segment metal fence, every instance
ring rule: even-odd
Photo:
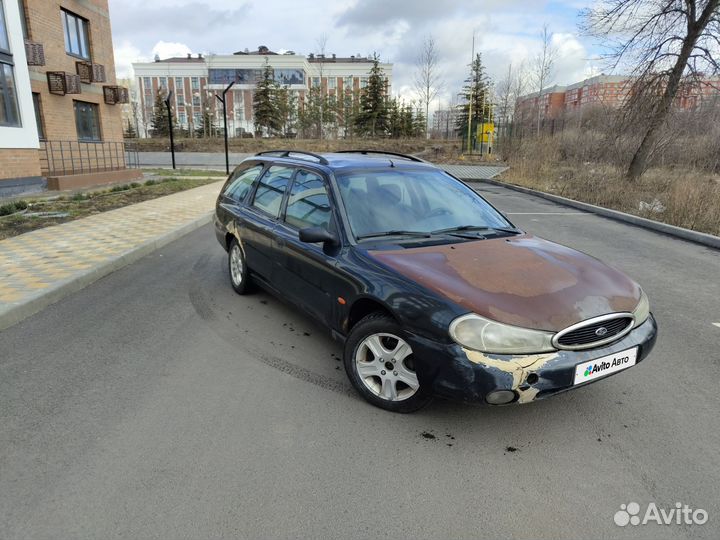
[[[58,176],[102,172],[139,167],[139,156],[136,148],[123,142],[45,141],[40,142],[40,161],[42,174],[46,176]]]

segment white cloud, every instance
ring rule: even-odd
[[[157,55],[162,59],[174,57],[184,57],[193,52],[190,47],[183,43],[159,41],[155,45],[151,51],[153,58]]]
[[[139,48],[138,48],[125,39],[119,46],[115,46],[114,52],[116,72],[118,78],[126,78],[132,76],[132,63],[137,62],[148,61],[147,57],[143,56]]]
[[[226,53],[264,45],[274,50],[292,50],[302,54],[317,52],[317,39],[324,33],[328,38],[326,52],[341,55],[379,53],[381,60],[393,62],[393,92],[408,100],[414,98],[415,60],[424,37],[432,32],[439,48],[446,89],[440,97],[445,102],[458,93],[468,71],[472,33],[477,32],[476,50],[481,53],[489,75],[496,81],[504,75],[510,62],[517,66],[524,59],[531,59],[540,48],[540,32],[544,22],[556,33],[553,39],[560,52],[553,83],[566,84],[580,80],[594,71],[591,46],[577,32],[577,9],[590,5],[593,0],[451,0],[445,2],[434,0],[316,0],[309,2],[290,0],[170,0],[110,0],[113,29],[117,44],[116,55],[119,73],[127,73],[131,61],[151,58],[157,53],[160,57],[183,56],[192,51]]]

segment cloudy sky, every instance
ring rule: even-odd
[[[552,82],[559,84],[572,83],[597,72],[601,69],[593,43],[578,33],[579,10],[592,4],[591,0],[213,0],[110,0],[110,6],[118,75],[129,76],[133,61],[149,61],[158,53],[161,57],[184,55],[188,52],[225,53],[266,45],[272,50],[291,50],[304,54],[317,51],[319,38],[325,33],[327,40],[326,52],[345,56],[377,52],[382,60],[393,63],[394,94],[413,99],[413,79],[418,51],[424,37],[431,34],[439,47],[446,89],[440,99],[445,101],[458,92],[467,71],[473,32],[476,31],[476,50],[481,52],[490,76],[497,80],[503,77],[510,62],[516,65],[533,57],[540,47],[540,34],[543,24],[549,25],[558,54]]]

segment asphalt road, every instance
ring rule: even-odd
[[[480,190],[524,229],[586,251],[626,271],[646,288],[660,326],[660,337],[652,357],[638,367],[589,387],[525,406],[487,408],[438,401],[415,415],[394,415],[370,406],[353,393],[337,360],[341,349],[325,332],[265,292],[241,298],[233,293],[225,275],[224,253],[206,226],[0,334],[0,538],[348,538],[714,538],[720,537],[720,398],[720,326],[720,253],[493,186]],[[677,501],[709,512],[706,525],[614,525],[613,515],[629,501],[671,509]]]

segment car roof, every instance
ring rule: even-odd
[[[312,165],[334,171],[357,169],[385,169],[390,167],[404,169],[415,169],[419,168],[433,170],[438,170],[434,165],[423,161],[415,157],[398,154],[385,154],[380,151],[341,152],[316,154],[308,152],[289,150],[280,150],[259,153],[249,159],[261,159],[270,160],[280,163],[291,163],[295,165]]]

